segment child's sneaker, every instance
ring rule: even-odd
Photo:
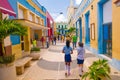
[[[67,77],[67,73],[65,73],[66,78]]]
[[[82,77],[82,75],[79,75],[79,77]]]

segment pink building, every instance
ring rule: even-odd
[[[47,24],[48,29],[49,27],[48,31],[48,35],[50,39],[53,35],[54,33],[54,21],[52,17],[49,13],[50,12],[46,12]]]

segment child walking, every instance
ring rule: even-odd
[[[70,74],[70,65],[71,59],[71,55],[73,52],[72,48],[70,46],[70,41],[67,40],[66,43],[66,47],[65,45],[62,51],[62,53],[66,54],[65,55],[64,60],[65,58],[65,76],[69,76]]]
[[[84,58],[85,50],[83,46],[83,43],[78,42],[78,46],[77,51],[78,55],[77,56],[77,62],[79,69],[79,76],[81,77],[83,72],[83,68]]]

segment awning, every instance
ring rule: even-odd
[[[12,16],[15,16],[16,18],[16,14],[10,5],[8,1],[9,0],[0,0],[0,12],[5,13],[3,14],[8,14]]]
[[[39,24],[33,22],[25,19],[16,19],[14,20],[20,23],[25,26],[27,26],[35,30],[40,30],[41,29],[46,30],[50,29],[49,28]]]

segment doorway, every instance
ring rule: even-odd
[[[89,25],[90,12],[88,11],[85,15],[85,32],[86,32],[85,36],[86,34],[85,39],[85,43],[89,45],[90,43],[90,23]]]
[[[105,24],[103,27],[103,50],[104,54],[108,55],[106,56],[112,57],[112,23],[108,23],[110,24]]]

